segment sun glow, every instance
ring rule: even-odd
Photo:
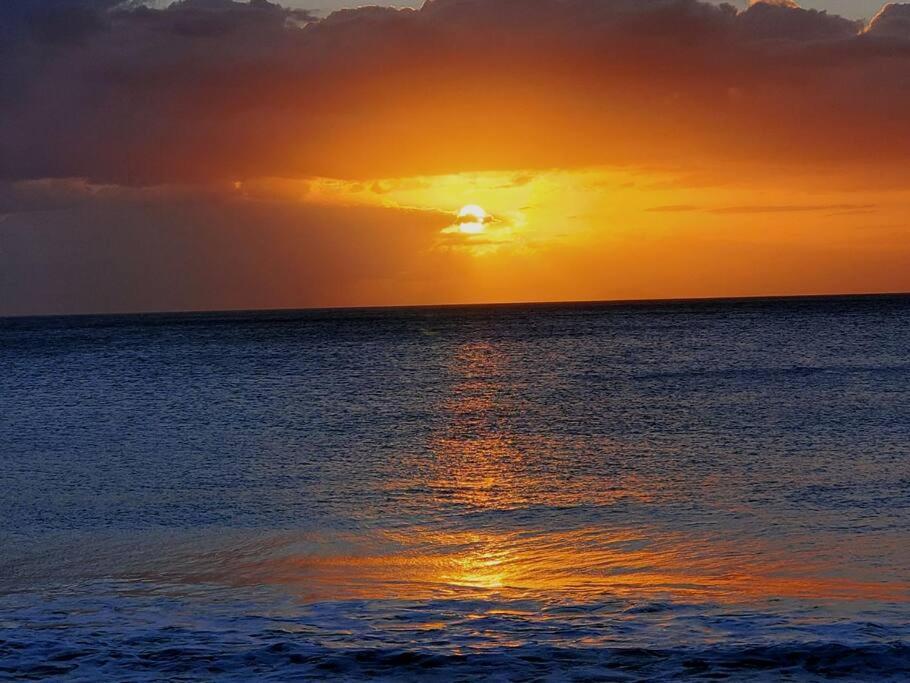
[[[673,170],[591,167],[576,169],[523,169],[357,180],[320,177],[303,179],[244,179],[239,191],[227,186],[233,200],[264,207],[280,200],[289,207],[301,204],[301,211],[362,212],[362,216],[390,228],[369,247],[395,260],[395,276],[360,278],[355,288],[345,292],[343,302],[364,301],[379,304],[386,300],[432,303],[435,298],[468,302],[499,301],[661,298],[667,296],[710,296],[717,292],[743,296],[760,293],[770,278],[787,290],[801,286],[796,278],[802,258],[827,259],[818,246],[818,231],[824,228],[828,246],[846,269],[858,243],[869,257],[882,258],[882,283],[900,275],[897,263],[907,252],[904,245],[897,256],[889,255],[889,239],[906,231],[901,217],[910,201],[910,193],[887,188],[865,195],[860,203],[850,192],[849,178],[837,172],[824,176],[797,169],[787,171],[786,180],[799,188],[783,187],[780,172],[773,178],[748,176],[743,180],[718,184],[709,177],[693,176]],[[813,281],[817,290],[836,289],[843,272],[827,261]],[[858,214],[882,223],[873,231],[858,234]],[[778,264],[773,271],[753,267],[754,257]],[[723,264],[742,269],[734,287]]]
[[[489,215],[481,206],[474,204],[469,204],[464,206],[458,211],[457,220],[460,232],[466,234],[479,234],[485,232],[485,226],[489,219]]]

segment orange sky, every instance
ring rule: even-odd
[[[746,11],[688,0],[555,0],[462,2],[434,0],[418,11],[371,8],[317,18],[272,4],[186,1],[164,9],[113,10],[87,0],[75,18],[17,15],[14,1],[4,19],[11,28],[0,80],[13,95],[0,117],[0,314],[804,294],[910,290],[910,243],[906,121],[910,106],[910,5],[886,8],[869,24],[796,7],[757,4]],[[464,205],[478,205],[489,216],[467,231],[456,215]]]

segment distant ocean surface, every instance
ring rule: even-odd
[[[908,680],[910,676],[910,297],[882,296],[654,303],[533,305],[4,319],[0,321],[0,680],[61,676],[78,680],[134,680],[390,678],[432,680]]]

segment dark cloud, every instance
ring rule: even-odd
[[[889,38],[901,41],[910,41],[910,4],[900,4],[892,3],[884,6],[868,25],[867,35],[883,38]]]
[[[804,10],[791,0],[759,0],[751,5],[748,11],[743,13],[738,20],[745,40],[761,39],[775,41],[794,41],[799,42],[845,40],[855,37],[863,27],[862,22],[853,21],[818,10]]]
[[[207,185],[163,185],[148,187],[135,187],[115,185],[97,185],[78,178],[45,179],[0,183],[0,216],[27,213],[67,210],[102,203],[107,206],[142,203],[166,203],[175,204],[201,202],[234,196],[237,192],[230,185],[214,183]]]
[[[83,201],[47,212],[19,212],[0,219],[0,315],[142,311],[274,308],[387,302],[394,296],[405,296],[418,303],[431,280],[438,295],[447,286],[441,272],[453,272],[452,258],[430,252],[446,219],[443,214],[375,208],[325,207],[285,203],[237,201],[213,195],[171,202],[136,195]],[[444,266],[433,258],[447,259]]]
[[[0,176],[6,180],[76,177],[125,185],[221,181],[266,175],[372,177],[501,168],[544,168],[587,164],[716,165],[732,162],[903,164],[910,150],[904,127],[910,112],[910,32],[906,31],[909,4],[886,7],[865,31],[855,22],[785,2],[759,2],[743,10],[691,0],[429,0],[419,11],[372,7],[337,12],[322,20],[266,1],[184,0],[161,10],[108,0],[5,0],[0,8]]]
[[[473,224],[480,223],[486,225],[492,224],[498,222],[498,219],[492,215],[487,215],[480,219],[476,215],[470,214],[456,216],[453,225],[460,225]]]

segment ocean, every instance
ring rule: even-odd
[[[14,318],[0,319],[0,681],[57,677],[69,680],[565,680],[907,680],[910,676],[910,296],[847,297]]]

